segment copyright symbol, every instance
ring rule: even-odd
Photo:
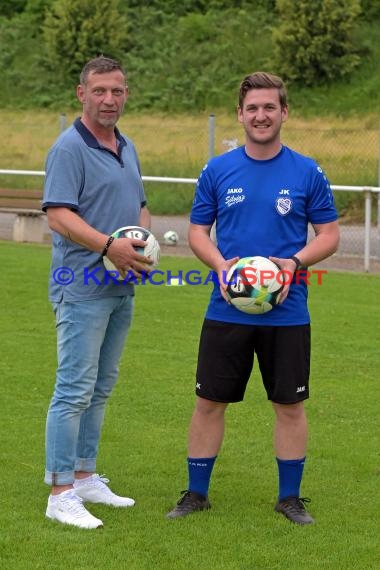
[[[53,274],[53,278],[55,282],[56,283],[60,285],[66,286],[73,282],[74,278],[74,273],[70,268],[66,267],[60,267],[55,270]]]

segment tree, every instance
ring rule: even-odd
[[[48,10],[42,28],[42,34],[45,49],[44,61],[48,69],[52,71],[59,82],[72,82],[77,80],[81,69],[86,61],[101,54],[112,57],[121,59],[127,47],[128,28],[126,18],[119,12],[119,0],[56,0]]]
[[[276,5],[281,23],[273,30],[274,52],[274,66],[285,79],[301,83],[308,86],[332,82],[349,74],[360,62],[360,58],[354,47],[352,37],[356,21],[360,12],[360,0],[302,0],[278,0]]]
[[[380,17],[380,4],[378,0],[361,0],[361,18],[366,21],[370,22]]]
[[[27,0],[1,0],[0,7],[0,16],[4,16],[7,18],[11,18],[24,10]]]
[[[29,21],[31,28],[33,28],[33,34],[36,35],[40,33],[42,25],[44,21],[46,12],[51,7],[55,0],[27,0],[23,14],[25,18]]]

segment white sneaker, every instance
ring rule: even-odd
[[[81,528],[90,529],[98,528],[103,526],[102,521],[91,515],[83,505],[83,500],[75,493],[73,489],[70,489],[58,495],[53,496],[49,496],[46,513],[46,517],[58,521],[62,523],[76,526]]]
[[[110,481],[105,477],[94,474],[84,479],[76,479],[74,483],[74,489],[76,494],[83,499],[84,502],[100,503],[117,507],[131,507],[136,503],[132,498],[118,496],[111,491],[107,485]]]

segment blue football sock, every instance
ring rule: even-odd
[[[305,456],[304,458],[292,460],[284,460],[277,458],[279,481],[279,501],[288,497],[300,497],[300,488],[303,472],[304,465],[306,458]]]
[[[188,489],[189,491],[198,493],[206,497],[208,492],[212,470],[217,456],[209,458],[194,458],[188,457],[188,462],[189,484]]]

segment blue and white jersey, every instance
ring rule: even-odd
[[[210,225],[216,222],[216,238],[218,247],[224,258],[255,256],[289,258],[303,248],[307,242],[308,224],[322,224],[334,221],[338,218],[329,181],[319,165],[313,160],[283,146],[278,155],[268,160],[256,160],[249,157],[243,146],[211,159],[202,171],[197,184],[190,220],[193,224]],[[270,312],[259,315],[245,314],[227,303],[221,296],[218,285],[214,286],[205,318],[234,323],[284,326],[307,324],[310,320],[307,304],[307,285],[303,282],[297,284],[293,281],[287,298],[284,303],[273,308]]]

